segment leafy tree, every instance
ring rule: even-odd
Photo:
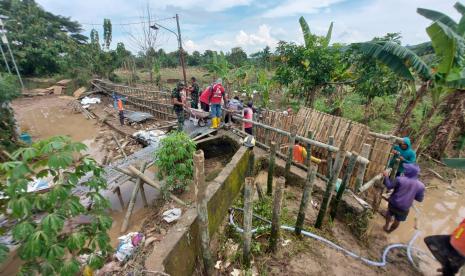
[[[155,153],[155,163],[159,169],[158,174],[158,178],[161,180],[166,180],[166,184],[163,186],[166,191],[182,192],[186,190],[192,181],[193,175],[193,157],[196,147],[195,143],[191,140],[187,134],[181,131],[182,132],[174,132],[163,139],[162,138],[160,146]]]
[[[231,52],[226,55],[226,59],[229,60],[227,61],[237,67],[239,67],[244,64],[247,60],[247,55],[244,50],[240,47],[235,47],[231,49]]]
[[[103,27],[104,31],[104,47],[108,50],[110,46],[112,38],[112,25],[110,19],[104,19]]]
[[[79,33],[82,31],[80,24],[66,17],[58,16],[44,10],[34,1],[5,0],[0,2],[0,14],[8,16],[10,18],[4,21],[8,37],[12,46],[14,55],[21,73],[27,75],[46,75],[62,72],[65,58],[70,52],[70,48],[75,44],[80,45],[86,43],[87,38]]]
[[[16,221],[11,230],[14,240],[19,243],[18,255],[23,261],[20,273],[24,275],[40,274],[45,275],[75,275],[79,270],[78,256],[82,254],[89,254],[88,264],[92,269],[97,269],[103,266],[104,259],[111,250],[110,239],[107,233],[112,224],[112,219],[105,213],[110,204],[107,199],[98,192],[106,188],[106,183],[103,177],[103,171],[94,160],[85,155],[78,154],[86,149],[85,144],[72,142],[68,137],[59,136],[34,143],[31,147],[21,148],[15,151],[11,156],[11,160],[0,164],[0,189],[4,196],[1,206],[2,210],[11,210],[3,213],[11,221]],[[48,192],[42,193],[27,192],[28,184],[38,179],[49,179],[53,184]],[[78,185],[84,188],[85,196],[90,199],[90,206],[84,206],[77,195],[73,194]],[[81,216],[91,216],[91,223],[84,224],[75,222]],[[8,249],[3,244],[0,249],[4,258]],[[91,177],[79,184],[80,180],[87,174]],[[71,223],[76,226],[70,228]],[[1,229],[5,231],[10,229]]]
[[[4,156],[3,151],[10,152],[15,149],[16,149],[17,145],[16,124],[14,117],[14,113],[9,102],[20,95],[20,89],[19,82],[15,76],[7,74],[0,73],[0,91],[1,91],[0,96],[0,161],[5,160],[8,156]]]
[[[276,71],[276,79],[280,84],[293,87],[299,97],[304,98],[306,105],[313,106],[317,92],[325,85],[329,82],[338,77],[338,67],[341,66],[339,46],[335,45],[329,48],[332,30],[332,23],[326,36],[317,36],[311,33],[308,24],[302,16],[299,20],[303,34],[305,43],[304,47],[293,43],[281,42],[278,45],[277,52],[281,59],[281,62]]]
[[[193,55],[187,55],[187,64],[190,66],[198,66],[202,64],[202,57],[200,53],[201,52],[195,51],[191,54]]]

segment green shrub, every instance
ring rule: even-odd
[[[7,102],[12,100],[20,95],[20,88],[19,81],[15,76],[8,74],[1,74],[0,72],[0,103]]]
[[[173,132],[161,141],[160,147],[155,151],[155,163],[158,168],[158,175],[159,180],[166,180],[166,184],[164,186],[164,191],[181,192],[187,190],[189,185],[192,181],[193,175],[193,157],[196,147],[195,143],[191,140],[187,134],[183,132]]]
[[[87,263],[92,269],[97,269],[103,266],[105,258],[112,250],[107,232],[111,228],[112,220],[106,213],[109,203],[107,199],[99,193],[106,188],[106,183],[102,175],[103,171],[94,160],[85,155],[78,154],[86,149],[85,144],[72,142],[70,138],[59,136],[34,143],[31,147],[21,148],[11,154],[11,161],[0,163],[0,190],[3,196],[0,206],[4,215],[11,221],[17,222],[10,228],[4,225],[0,228],[2,233],[11,229],[13,238],[19,244],[18,255],[23,262],[20,271],[20,275],[76,275],[79,271],[80,265],[77,259],[80,254],[90,254]],[[48,192],[42,193],[27,192],[27,187],[30,182],[41,178],[45,178],[54,183]],[[84,206],[81,202],[79,197],[73,193],[79,182],[87,173],[91,176],[81,184],[85,195],[92,202],[90,206]],[[0,244],[0,260],[4,261],[7,255],[8,249],[5,245]],[[79,223],[77,219],[83,216],[88,216],[92,219],[90,223]],[[75,224],[71,229],[68,227]]]

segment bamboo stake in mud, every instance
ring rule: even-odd
[[[146,196],[145,189],[143,185],[143,183],[141,183],[140,187],[140,191],[143,203],[145,208],[149,207],[148,206],[148,202]]]
[[[337,192],[334,204],[332,207],[331,214],[330,214],[332,219],[334,220],[336,216],[337,212],[338,206],[348,184],[350,180],[353,173],[358,156],[358,153],[354,152],[353,152],[351,156],[342,181],[340,186]]]
[[[331,178],[331,175],[333,167],[333,163],[332,152],[328,151],[327,154],[327,171],[326,176],[329,178],[327,179]],[[328,140],[328,145],[334,145],[334,136],[330,136]]]
[[[254,178],[252,177],[248,177],[245,179],[244,196],[244,221],[243,244],[243,261],[244,265],[248,268],[250,267],[250,253],[252,233],[252,220],[253,204],[253,200],[254,186],[253,188]]]
[[[126,214],[120,230],[121,233],[123,233],[127,230],[130,218],[132,214],[137,196],[137,194],[140,188],[143,184],[140,178],[137,178],[135,185],[133,189]],[[145,170],[148,163],[144,162],[142,163],[140,170],[143,174]]]
[[[253,147],[251,148],[249,148],[250,153],[249,156],[248,163],[247,176],[251,177],[254,176],[254,172],[255,158]]]
[[[290,171],[290,170],[293,158],[293,150],[295,142],[296,137],[297,127],[294,123],[291,127],[291,133],[289,141],[288,154],[286,163],[285,168],[285,172],[284,176],[286,180],[286,186],[289,181]]]
[[[346,131],[342,140],[341,146],[339,150],[336,155],[336,157],[331,175],[329,178],[318,215],[315,225],[316,228],[321,228],[328,208],[331,201],[332,194],[339,175],[342,169],[344,162],[346,154],[345,149],[346,144],[351,128],[351,123]]]
[[[268,169],[267,184],[267,195],[271,196],[272,195],[273,185],[273,179],[275,162],[276,150],[277,145],[276,144],[273,140],[271,143],[270,152],[270,156]]]
[[[113,138],[122,154],[123,154],[123,155],[126,160],[127,156],[125,152],[124,151],[124,150],[116,137],[114,133],[115,132],[111,132]]]
[[[357,170],[357,174],[355,183],[355,187],[354,191],[357,192],[358,192],[363,183],[367,166],[367,164],[363,163],[359,163],[358,166]],[[367,159],[369,159],[370,152],[371,148],[371,145],[369,144],[365,144],[362,146],[361,155],[361,156]]]
[[[301,201],[299,211],[297,218],[295,229],[295,234],[300,235],[302,230],[305,218],[305,212],[306,212],[309,200],[311,200],[311,196],[312,192],[317,169],[313,167],[310,163],[308,166],[307,178],[304,187]]]
[[[276,188],[274,197],[273,202],[273,212],[272,219],[271,234],[269,240],[270,249],[274,254],[277,250],[277,246],[280,235],[280,229],[281,225],[280,221],[281,207],[282,203],[283,191],[285,184],[285,177],[279,177],[276,182]]]
[[[308,167],[311,162],[312,150],[312,145],[308,143],[307,142],[306,148],[307,154],[306,159],[306,163],[305,163]],[[313,131],[308,131],[307,134],[307,138],[313,140],[313,135],[314,137]]]
[[[194,181],[196,189],[197,195],[197,212],[199,220],[199,229],[202,252],[202,256],[204,267],[204,271],[205,275],[213,275],[213,263],[209,245],[210,241],[208,225],[208,213],[206,191],[207,186],[205,182],[204,158],[204,154],[202,150],[199,150],[194,153]]]
[[[121,191],[119,186],[118,186],[112,191],[117,194],[122,210],[124,210],[125,206],[124,201],[122,196]]]

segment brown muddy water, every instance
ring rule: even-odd
[[[418,211],[412,208],[406,221],[400,224],[399,228],[387,235],[389,243],[408,243],[418,229],[421,233],[415,243],[416,247],[429,252],[423,240],[426,236],[440,234],[450,234],[465,217],[465,184],[465,179],[460,179],[456,180],[451,184],[444,182],[436,178],[432,178],[424,181],[427,188],[423,203],[415,202],[414,205]],[[426,275],[436,275],[435,270],[440,267],[438,263],[428,258],[422,258],[420,264],[421,271]],[[378,215],[375,220],[374,226],[381,229],[385,221],[383,217]],[[382,208],[387,209],[387,202],[383,202]]]
[[[26,98],[22,98],[15,101],[12,104],[18,124],[21,130],[29,133],[35,141],[52,137],[58,135],[65,135],[70,136],[73,140],[82,142],[88,146],[87,153],[99,162],[103,159],[104,155],[101,150],[102,145],[94,139],[102,129],[98,125],[96,121],[86,119],[82,114],[73,112],[67,105],[71,99],[70,97],[43,96],[45,97]],[[116,194],[110,191],[103,191],[102,194],[111,202],[111,209],[109,213],[113,220],[113,224],[109,234],[111,239],[111,245],[115,248],[118,244],[118,237],[124,234],[120,234],[120,229],[134,185],[134,182],[127,182],[122,184],[120,188],[125,206],[123,210]],[[139,192],[127,232],[137,231],[140,230],[143,221],[147,216],[150,210],[144,207]],[[5,265],[0,267],[0,275],[12,275],[16,274],[21,263],[15,253],[10,260]],[[146,196],[149,203],[156,197],[157,192],[154,188],[144,185]],[[148,175],[154,175],[153,169],[149,169]]]

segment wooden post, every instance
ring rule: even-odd
[[[255,185],[257,190],[258,196],[260,201],[264,199],[264,196],[262,188],[258,182],[255,182]]]
[[[356,180],[355,185],[354,191],[357,193],[362,185],[364,180],[367,164],[359,162],[361,163],[358,164]],[[371,146],[370,144],[365,144],[362,146],[361,155],[363,157],[369,159],[370,154]]]
[[[390,174],[390,179],[391,181],[395,181],[396,175],[398,171],[400,165],[400,161],[402,161],[398,158],[396,158],[393,165],[392,170]]]
[[[196,202],[197,206],[197,211],[199,222],[199,230],[204,268],[205,275],[213,275],[213,263],[211,254],[209,246],[210,241],[208,225],[208,214],[207,203],[206,190],[207,186],[205,182],[204,159],[204,154],[202,150],[199,150],[194,153],[194,181],[196,190],[197,200]]]
[[[333,169],[333,163],[332,152],[330,151],[328,151],[327,162],[327,175],[328,179],[331,178],[331,174]],[[330,136],[328,140],[328,145],[334,145],[334,136]]]
[[[126,214],[120,230],[121,233],[123,233],[127,230],[130,218],[132,214],[137,196],[137,194],[140,188],[143,184],[140,178],[137,178],[135,185],[133,189]],[[143,174],[147,166],[147,162],[143,162],[141,166],[140,170]]]
[[[286,180],[286,186],[289,181],[290,171],[290,170],[293,158],[293,150],[295,142],[296,137],[297,127],[294,123],[291,127],[291,133],[290,137],[289,142],[288,154],[285,167],[285,172],[284,176]]]
[[[311,162],[312,150],[312,145],[308,143],[306,145],[307,156],[306,159],[306,165],[309,166]],[[314,133],[313,135],[313,131],[308,131],[307,134],[307,138],[309,139],[313,139]]]
[[[130,173],[129,175],[131,176],[140,177],[144,182],[160,191],[161,191],[161,186],[157,183],[142,173],[134,167],[131,164],[130,166],[129,164],[128,169]],[[170,193],[169,192],[169,197],[174,201],[181,205],[185,206],[189,206],[186,203],[174,195]],[[122,172],[125,170],[121,170]]]
[[[311,198],[312,191],[317,169],[313,167],[310,163],[308,166],[307,178],[304,187],[301,201],[299,211],[297,218],[295,229],[295,233],[300,236],[302,230],[305,218],[305,213],[307,208],[308,202]]]
[[[143,203],[145,208],[149,207],[148,206],[148,202],[146,197],[145,190],[143,183],[141,183],[140,187],[140,191]]]
[[[330,214],[333,221],[336,216],[338,206],[341,199],[350,180],[355,167],[356,162],[358,157],[358,153],[354,152],[353,152],[351,157],[350,157],[348,165],[346,169],[346,171],[340,186],[337,192],[334,204],[332,207],[331,214]]]
[[[116,137],[114,133],[115,132],[111,132],[113,138],[122,154],[123,154],[123,155],[126,160],[127,156],[125,152],[124,151],[124,150]]]
[[[248,163],[247,176],[251,177],[254,176],[254,167],[255,159],[254,152],[253,148],[249,148],[250,153],[249,156]]]
[[[270,196],[272,195],[273,185],[273,179],[275,162],[276,150],[276,144],[273,140],[271,143],[270,152],[270,156],[268,169],[267,184],[267,195]]]
[[[243,244],[243,261],[244,265],[248,268],[250,267],[250,253],[252,233],[252,220],[253,204],[253,200],[254,186],[253,188],[254,178],[252,177],[248,177],[245,179],[244,196],[244,221]]]
[[[316,228],[321,228],[323,224],[324,218],[330,203],[334,188],[341,170],[343,166],[346,154],[345,151],[345,145],[349,134],[351,129],[351,122],[345,134],[340,148],[336,155],[336,157],[331,175],[328,180],[327,188],[326,188],[318,215],[315,225]]]
[[[275,253],[277,250],[277,246],[280,234],[280,228],[281,226],[280,221],[281,207],[282,203],[283,191],[285,184],[285,177],[279,177],[276,183],[276,189],[273,202],[273,211],[272,220],[271,233],[269,241],[269,245],[272,252]]]
[[[122,210],[124,210],[125,206],[123,198],[121,192],[121,191],[119,186],[115,188],[114,191],[117,195],[121,206]]]

